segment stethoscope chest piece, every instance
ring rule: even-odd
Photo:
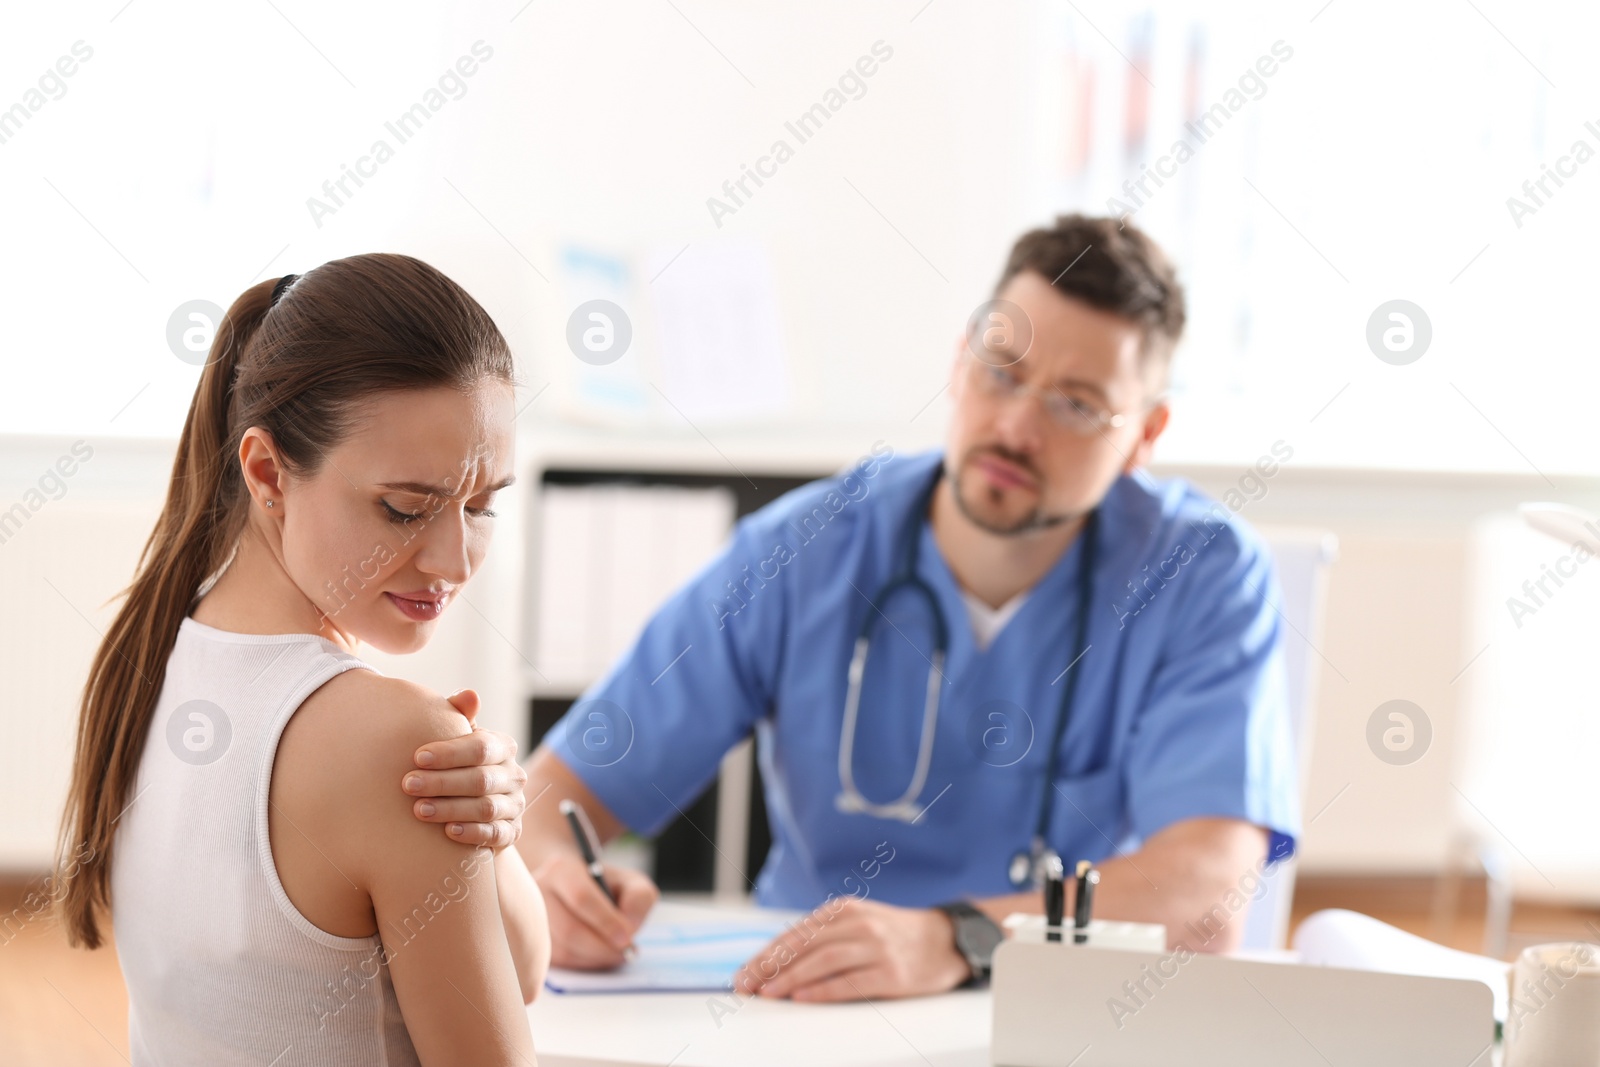
[[[1010,882],[1014,887],[1021,888],[1025,887],[1031,879],[1033,868],[1033,858],[1030,852],[1025,850],[1018,850],[1010,860],[1008,873]]]
[[[1014,887],[1021,889],[1038,883],[1040,873],[1051,860],[1059,861],[1059,857],[1054,850],[1046,846],[1042,839],[1036,839],[1030,849],[1020,849],[1013,853],[1008,865],[1008,879]]]

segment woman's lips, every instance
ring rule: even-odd
[[[439,618],[450,597],[450,593],[434,594],[418,593],[398,594],[385,592],[384,596],[390,600],[401,612],[414,621],[432,621]]]

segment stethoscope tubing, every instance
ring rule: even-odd
[[[877,593],[855,641],[847,674],[847,690],[840,739],[838,766],[841,788],[835,807],[844,812],[915,823],[923,813],[918,804],[930,771],[948,646],[948,622],[931,587],[916,574],[921,523],[944,472],[942,466],[910,516],[902,545],[903,568]],[[904,586],[914,590],[927,604],[934,622],[935,638],[925,697],[917,758],[908,788],[894,801],[883,803],[868,800],[855,784],[853,761],[862,687],[870,651],[872,627],[890,598]],[[1079,673],[1069,667],[1045,768],[1038,817],[1031,845],[1027,876],[1018,881],[1020,852],[1010,863],[1007,876],[1014,885],[1025,885],[1045,852],[1058,754],[1075,700]],[[1090,512],[1086,523],[1078,576],[1079,599],[1075,646],[1083,646],[1087,635],[1098,540],[1098,512]],[[1080,648],[1073,654],[1080,657],[1085,648]]]

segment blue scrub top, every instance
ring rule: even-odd
[[[1086,651],[1075,646],[1081,536],[1037,585],[985,652],[977,648],[960,589],[921,516],[917,573],[934,591],[950,634],[931,766],[915,823],[838,811],[840,738],[852,648],[869,614],[875,618],[853,758],[856,786],[875,803],[899,799],[913,777],[933,643],[932,611],[912,592],[895,595],[877,615],[870,603],[903,566],[904,532],[943,458],[938,452],[899,456],[883,445],[843,474],[802,487],[741,520],[729,544],[654,615],[629,650],[553,730],[547,742],[619,819],[641,834],[656,834],[710,783],[730,746],[755,731],[774,843],[755,886],[762,905],[806,909],[843,894],[911,907],[1009,893],[1009,859],[1031,842],[1045,790],[1046,749],[1054,734],[1067,667],[1081,674],[1051,785],[1048,841],[1067,863],[1112,857],[1176,821],[1203,816],[1231,817],[1269,828],[1273,858],[1291,855],[1300,824],[1276,581],[1269,553],[1244,523],[1182,481],[1120,477],[1103,500]]]

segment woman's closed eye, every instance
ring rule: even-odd
[[[424,513],[411,514],[397,509],[386,501],[379,500],[390,521],[397,523],[405,523],[424,518]]]
[[[416,513],[410,513],[397,509],[386,501],[380,501],[390,521],[401,524],[419,520],[428,516],[426,510]],[[480,518],[495,518],[497,513],[491,509],[486,507],[476,508],[467,506],[466,510],[469,515]]]

